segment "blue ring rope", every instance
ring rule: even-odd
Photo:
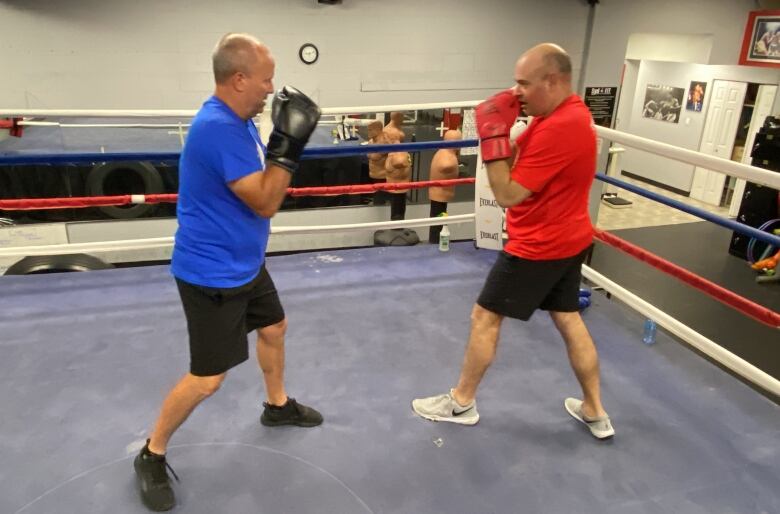
[[[126,153],[83,153],[61,154],[15,155],[0,155],[0,166],[11,165],[28,165],[67,164],[130,161],[177,162],[181,153]],[[418,142],[410,143],[375,145],[314,146],[304,149],[302,159],[314,159],[330,157],[338,157],[355,156],[370,153],[407,152],[414,152],[431,149],[476,147],[479,141],[475,139],[467,140]]]
[[[738,222],[719,216],[698,208],[690,206],[676,200],[671,199],[615,178],[597,172],[596,177],[600,180],[615,185],[632,192],[655,201],[675,208],[679,210],[741,233],[775,246],[780,246],[780,237],[771,234]]]
[[[446,148],[455,148],[476,147],[480,142],[476,139],[467,139],[469,140],[436,141],[393,144],[359,145],[325,147],[323,146],[311,147],[304,150],[302,159],[312,159],[328,157],[338,157],[360,155],[371,153],[406,152],[415,152],[423,150]]]

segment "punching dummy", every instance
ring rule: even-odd
[[[385,163],[386,177],[387,183],[397,183],[410,182],[411,178],[411,170],[412,164],[411,155],[407,152],[389,152]],[[405,218],[406,202],[406,194],[408,189],[389,191],[391,198],[391,220],[401,220]]]
[[[409,182],[411,179],[411,172],[412,162],[410,154],[406,152],[389,153],[385,165],[387,183]],[[404,141],[405,135],[402,126],[404,119],[403,112],[398,111],[394,111],[389,114],[390,119],[389,123],[384,127],[384,135],[387,140],[392,143],[400,143]],[[399,220],[405,218],[406,203],[406,194],[407,190],[401,191],[390,191],[391,195],[391,220]]]
[[[369,176],[375,182],[384,182],[387,174],[385,167],[387,157],[387,153],[368,153]],[[377,120],[372,122],[368,125],[368,144],[389,144],[390,140],[385,135],[383,125],[381,121]],[[383,205],[386,201],[388,194],[384,191],[375,191],[373,199],[373,205]]]
[[[404,119],[403,112],[395,111],[390,113],[390,122],[384,127],[384,131],[387,136],[397,142],[403,142],[405,138],[405,134],[402,128]]]
[[[384,167],[386,181],[390,183],[409,182],[411,178],[412,160],[409,152],[390,152],[385,156]],[[419,243],[419,237],[414,230],[401,228],[376,231],[374,235],[374,244],[380,246],[404,246],[413,245]],[[389,144],[397,144],[403,141],[405,135],[401,127],[403,120],[403,113],[393,111],[390,115],[391,121],[383,129],[382,134],[377,136],[377,139],[383,138],[383,142]],[[397,191],[389,191],[388,195],[391,200],[391,220],[401,220],[405,219],[406,201],[406,193],[408,189]]]
[[[430,180],[446,180],[458,178],[458,161],[459,149],[452,149],[443,148],[436,151],[431,162],[430,175]],[[430,211],[430,217],[435,217],[447,211],[447,203],[453,199],[455,192],[455,186],[450,186],[446,187],[429,187]],[[429,242],[438,244],[439,240],[439,236],[442,226],[431,226],[429,230]],[[456,130],[448,130],[444,135],[443,140],[448,141],[463,139],[460,131]]]
[[[369,176],[376,181],[383,181],[386,177],[385,162],[387,157],[387,153],[368,153],[369,167]],[[390,142],[384,134],[382,122],[376,119],[367,126],[368,132],[369,144],[387,144]]]
[[[408,152],[389,152],[385,163],[386,175],[387,183],[405,183],[411,180],[412,159]],[[381,246],[407,246],[417,244],[419,240],[419,236],[414,230],[406,228],[395,228],[374,232],[374,244]],[[391,221],[404,220],[406,207],[406,193],[408,189],[388,191],[391,201]]]

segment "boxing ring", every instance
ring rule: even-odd
[[[268,265],[288,315],[286,382],[291,395],[321,410],[326,422],[316,429],[264,428],[258,422],[263,392],[257,366],[243,365],[232,370],[217,396],[200,407],[175,435],[168,456],[182,482],[174,485],[181,512],[407,513],[444,512],[770,513],[780,511],[776,480],[780,473],[780,407],[771,401],[778,382],[708,340],[589,267],[583,276],[612,295],[595,292],[583,316],[600,351],[603,399],[618,433],[609,443],[595,440],[563,410],[562,399],[579,389],[566,360],[564,346],[548,317],[539,312],[526,323],[508,321],[503,328],[498,357],[479,390],[481,422],[473,428],[421,421],[408,407],[412,398],[455,382],[468,332],[470,311],[496,253],[461,241],[445,253],[430,245],[329,250],[268,257]],[[0,512],[144,512],[134,487],[131,461],[142,444],[162,397],[187,367],[186,328],[175,285],[166,265],[89,272],[1,277],[0,307],[3,335],[0,345],[0,381],[6,394],[0,396]],[[477,213],[461,217],[353,226],[274,227],[274,236],[448,223],[474,223]],[[689,283],[763,323],[777,323],[777,313],[728,294],[692,276]],[[733,169],[725,162],[708,161],[709,167],[754,180],[768,178],[752,167]],[[653,345],[642,344],[641,327],[647,316],[663,327]],[[689,350],[681,340],[765,391],[765,395]],[[632,253],[638,251],[605,232],[598,238]],[[169,238],[152,238],[115,244],[170,245]],[[632,135],[601,133],[627,145]],[[667,266],[645,253],[637,252],[650,265]],[[147,199],[113,198],[119,204]],[[769,233],[753,234],[775,244]],[[416,142],[397,148],[419,149]],[[684,153],[676,158],[699,159]]]

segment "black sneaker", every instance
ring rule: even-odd
[[[283,406],[279,407],[272,406],[265,402],[263,403],[264,409],[260,419],[262,424],[266,426],[271,426],[294,425],[302,427],[312,427],[320,425],[323,421],[323,417],[319,412],[312,408],[299,403],[293,398],[288,398],[288,400]]]
[[[145,506],[153,511],[166,511],[172,509],[175,505],[175,498],[166,469],[169,469],[178,482],[179,478],[167,463],[165,456],[154,455],[148,451],[148,439],[147,443],[135,459],[134,464],[140,496]]]

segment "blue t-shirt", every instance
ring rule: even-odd
[[[229,288],[245,284],[256,276],[264,260],[270,227],[270,220],[257,214],[229,189],[228,183],[265,168],[264,147],[252,120],[242,120],[221,100],[212,96],[203,105],[193,120],[180,158],[179,169],[179,193],[177,207],[178,228],[172,257],[171,272],[176,277],[193,284],[209,287]]]

